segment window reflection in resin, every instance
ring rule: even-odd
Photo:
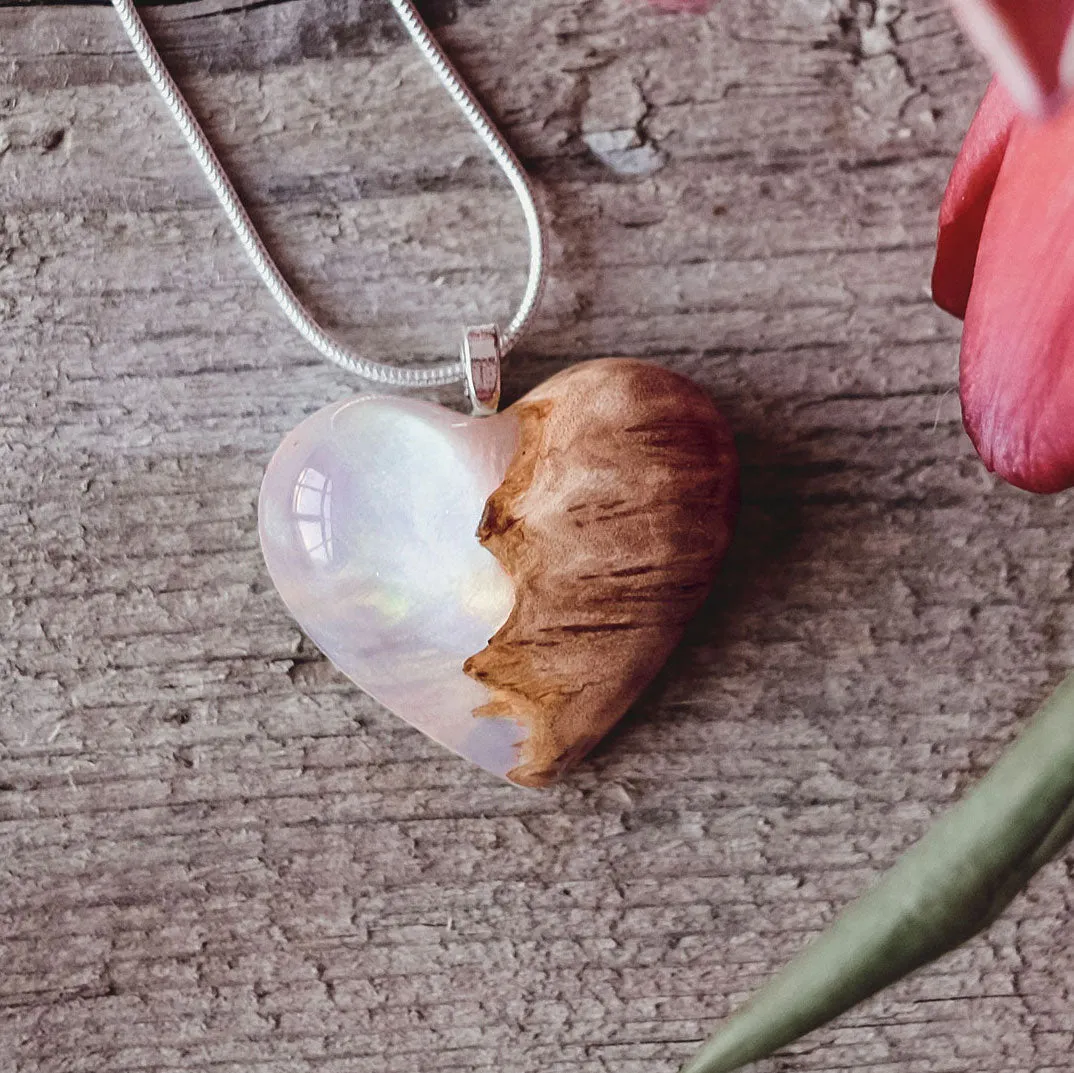
[[[293,504],[293,515],[303,544],[307,553],[313,560],[324,563],[332,560],[332,478],[309,466],[301,471],[295,486]]]

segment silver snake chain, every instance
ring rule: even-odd
[[[365,358],[329,335],[307,310],[278,268],[205,134],[151,40],[132,0],[111,0],[135,52],[182,133],[258,275],[295,329],[328,360],[371,383],[398,388],[421,388],[455,383],[466,379],[466,369],[461,358],[429,365],[395,366]],[[536,312],[545,284],[545,236],[532,185],[516,156],[426,26],[411,0],[389,0],[406,30],[509,181],[521,204],[529,239],[529,268],[527,284],[518,310],[500,336],[499,353],[505,355],[518,342]]]

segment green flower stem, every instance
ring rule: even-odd
[[[1016,742],[962,802],[934,824],[916,845],[904,854],[874,887],[853,904],[719,1029],[683,1073],[728,1073],[767,1056],[826,1023],[916,969],[945,954],[988,927],[1038,871],[1074,837],[1074,677],[1067,678]]]

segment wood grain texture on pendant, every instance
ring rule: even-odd
[[[737,503],[737,464],[729,428],[703,391],[679,375],[633,359],[603,359],[566,369],[495,417],[468,418],[434,404],[392,397],[365,396],[324,407],[286,437],[267,469],[259,503],[259,532],[269,574],[295,619],[336,666],[386,707],[440,743],[501,777],[532,788],[546,785],[611,729],[663,663],[706,594],[730,539]]]
[[[519,421],[520,443],[503,482],[488,500],[477,535],[503,566],[514,585],[515,605],[508,620],[483,651],[467,661],[466,672],[489,688],[493,697],[476,714],[512,720],[526,728],[518,764],[507,777],[524,786],[545,786],[592,747],[613,727],[664,663],[704,600],[731,539],[738,501],[738,465],[730,429],[707,395],[683,376],[631,359],[603,359],[571,367],[539,386],[505,412]]]

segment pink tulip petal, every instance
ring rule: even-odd
[[[965,316],[985,216],[1003,160],[1011,130],[1018,114],[1012,98],[995,79],[990,85],[970,128],[950,178],[941,207],[936,257],[932,280],[933,298],[940,307],[960,318]]]
[[[1056,109],[1074,83],[1074,41],[1071,31],[1074,20],[1074,0],[951,0],[954,9],[966,31],[990,61],[1020,107],[1033,114],[1044,115]]]
[[[992,195],[981,236],[962,345],[961,390],[965,427],[986,465],[1012,484],[1036,492],[1055,492],[1074,485],[1074,167],[1074,107],[1047,123],[1019,122],[1013,129]]]

